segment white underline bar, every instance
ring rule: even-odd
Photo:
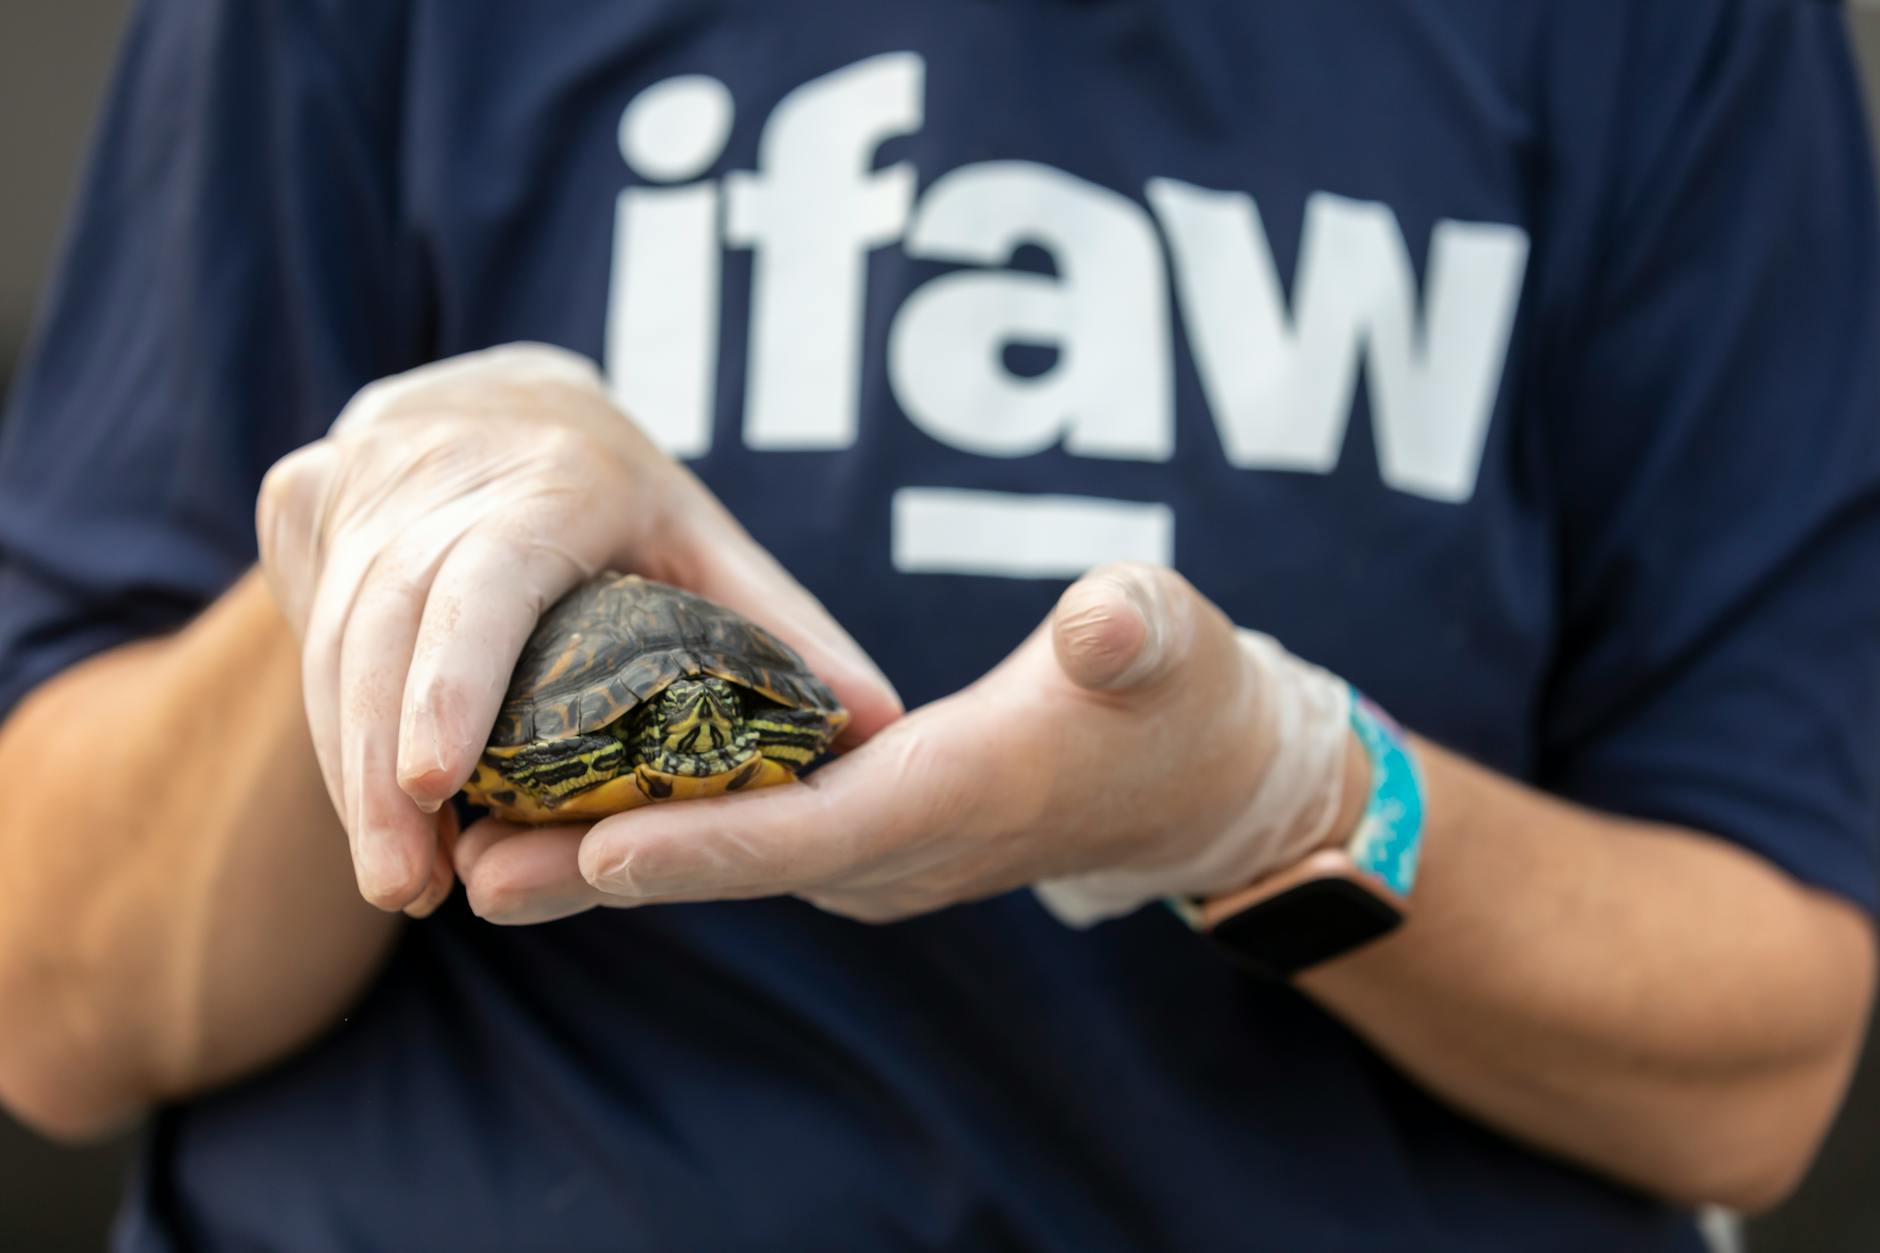
[[[892,501],[892,557],[895,568],[904,573],[946,573],[1028,578],[1075,578],[1095,566],[1116,560],[1172,565],[1174,552],[1174,516],[1168,505],[1079,496],[1018,494],[943,488],[900,488]]]

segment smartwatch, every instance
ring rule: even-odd
[[[1404,733],[1380,708],[1350,688],[1349,722],[1370,763],[1370,795],[1354,832],[1344,846],[1317,851],[1296,864],[1231,893],[1169,902],[1191,927],[1206,934],[1241,964],[1263,977],[1281,979],[1359,947],[1391,931],[1406,918],[1425,821],[1422,779]]]

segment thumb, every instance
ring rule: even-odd
[[[1194,629],[1194,591],[1184,579],[1172,570],[1143,564],[1119,564],[1098,568],[1071,586],[1060,599],[1051,618],[1052,643],[1060,668],[1073,683],[1090,690],[1119,691],[1151,687],[1177,668],[1190,650]]]

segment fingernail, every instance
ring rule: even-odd
[[[450,897],[454,884],[454,877],[447,868],[437,864],[433,869],[432,879],[422,895],[413,903],[405,907],[403,913],[415,919],[422,919],[433,913]]]
[[[590,869],[584,865],[583,872],[591,886],[612,895],[630,898],[642,898],[660,895],[671,886],[648,873],[647,858],[636,855],[639,850],[630,848],[607,858]]]
[[[1165,636],[1167,627],[1160,584],[1152,580],[1126,576],[1115,581],[1137,612],[1144,625],[1144,637],[1135,658],[1115,681],[1116,686],[1127,688],[1154,670],[1161,662],[1168,642]]]
[[[384,841],[368,834],[359,843],[359,878],[368,898],[376,903],[403,897],[409,878],[408,870],[401,859],[394,856]]]
[[[434,707],[428,703],[421,703],[403,712],[397,761],[401,781],[423,779],[444,774],[447,770],[443,741],[443,730]]]
[[[1117,690],[1130,686],[1155,668],[1162,654],[1159,615],[1148,594],[1124,573],[1099,574],[1066,590],[1053,613],[1053,644],[1064,673],[1079,685],[1101,690]]]
[[[632,853],[628,853],[601,865],[590,877],[591,884],[597,888],[617,894],[631,896],[647,894],[645,883],[636,880],[632,867]]]

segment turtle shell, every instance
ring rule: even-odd
[[[807,668],[797,654],[773,635],[731,610],[685,590],[637,576],[607,572],[571,590],[542,617],[521,654],[488,744],[493,748],[510,748],[600,731],[683,676],[713,675],[748,688],[786,707],[836,713],[841,709],[829,688]]]

